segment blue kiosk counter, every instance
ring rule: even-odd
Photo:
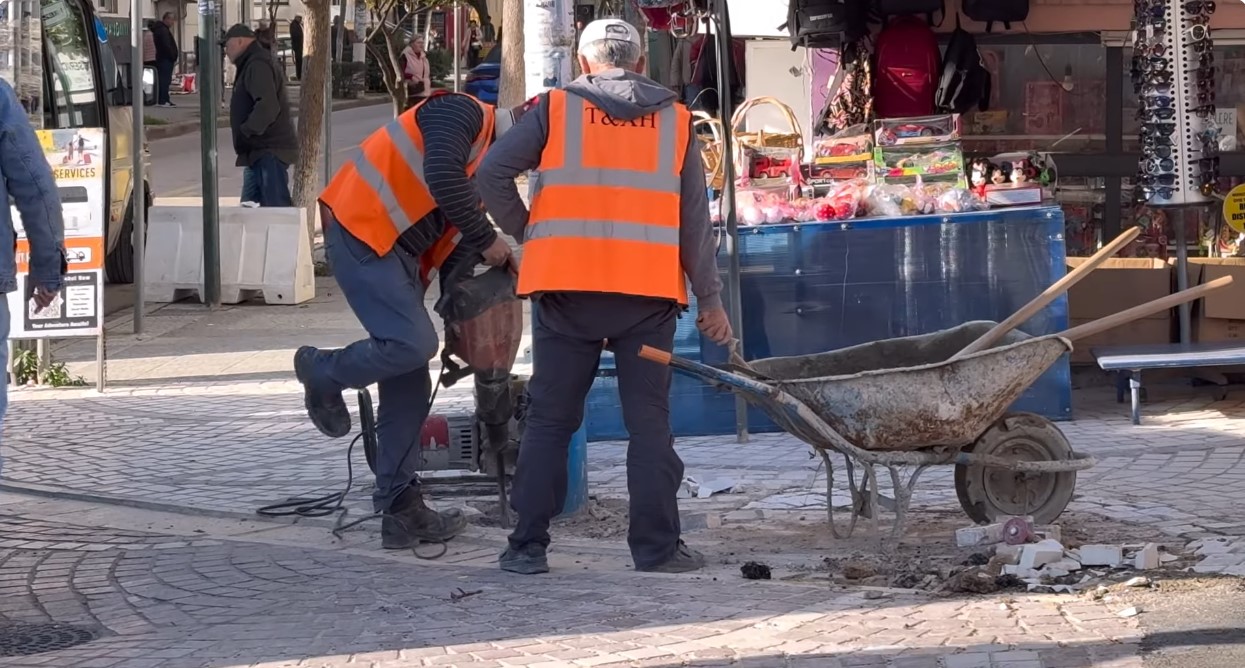
[[[883,339],[928,333],[973,320],[1004,320],[1065,274],[1064,219],[1059,206],[1003,209],[969,213],[814,223],[775,224],[740,228],[738,245],[745,359],[810,354]],[[672,424],[676,436],[735,434],[736,426],[734,397],[676,372],[671,395]],[[625,439],[612,355],[606,353],[588,399],[585,418],[588,440]],[[1025,393],[1014,408],[1058,420],[1071,419],[1070,371],[1066,354]],[[726,350],[702,339],[695,329],[695,304],[678,324],[674,353],[713,365],[726,362]],[[1020,328],[1029,335],[1053,334],[1068,327],[1067,300],[1061,296]],[[761,411],[749,411],[748,426],[753,433],[778,430]],[[726,284],[727,257],[722,253],[719,262]]]

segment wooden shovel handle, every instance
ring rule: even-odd
[[[1069,289],[1125,246],[1133,241],[1141,231],[1140,227],[1134,226],[1125,231],[1089,258],[1082,264],[1071,271],[1005,320],[995,326],[951,358],[952,360],[985,350],[991,347]]]
[[[1088,337],[1175,307],[1183,303],[1193,301],[1213,291],[1233,283],[1232,276],[1225,276],[1214,280],[1134,307],[1126,310],[1064,331],[1058,335],[1072,341]]]

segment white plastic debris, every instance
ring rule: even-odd
[[[708,498],[715,494],[729,491],[736,486],[736,482],[730,478],[700,480],[695,475],[686,475],[677,493],[677,498]]]

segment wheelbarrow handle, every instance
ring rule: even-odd
[[[658,349],[647,345],[642,345],[637,355],[643,359],[669,366],[673,360],[673,356],[671,352]]]

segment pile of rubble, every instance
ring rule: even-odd
[[[994,555],[984,554],[986,563],[960,571],[943,586],[951,591],[979,593],[991,593],[1000,589],[1026,587],[1028,591],[1070,593],[1098,589],[1100,580],[1123,571],[1150,571],[1179,560],[1179,556],[1163,552],[1159,544],[1151,543],[1136,545],[1106,545],[1086,544],[1075,548],[1062,544],[1059,526],[1034,526],[1030,517],[1012,517],[990,525],[968,527],[956,531],[957,546],[962,547],[979,547],[991,549]],[[1134,578],[1143,585],[1150,585],[1149,578]]]

